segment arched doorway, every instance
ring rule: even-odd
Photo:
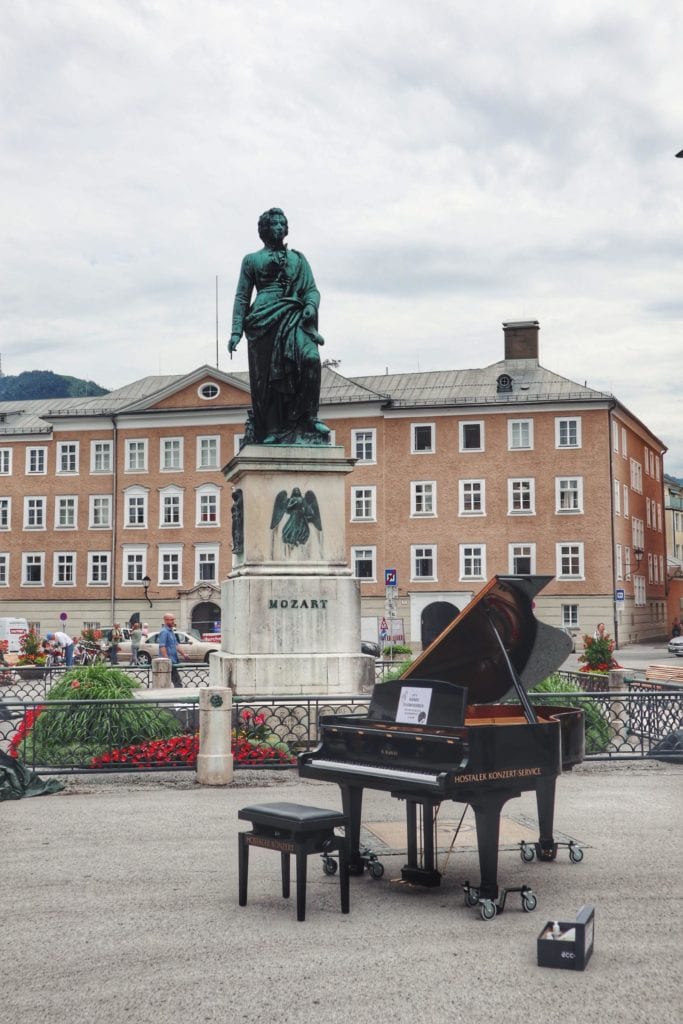
[[[449,601],[435,601],[425,607],[421,614],[421,641],[424,651],[459,614],[460,609]]]
[[[191,615],[191,628],[201,636],[202,634],[220,632],[221,628],[221,611],[220,606],[213,602],[202,602],[194,606]]]

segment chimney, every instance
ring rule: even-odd
[[[538,362],[539,354],[539,346],[538,341],[539,321],[523,321],[521,322],[503,322],[504,336],[504,356],[505,360],[531,359]]]

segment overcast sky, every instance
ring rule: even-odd
[[[322,355],[339,360],[345,375],[485,366],[502,358],[502,321],[539,319],[542,363],[553,371],[617,396],[670,447],[665,470],[683,477],[683,259],[683,162],[673,155],[683,147],[682,6],[669,0],[514,0],[287,0],[4,0],[0,6],[0,202],[2,211],[1,352],[4,373],[50,368],[115,388],[147,374],[183,372],[216,360],[215,279],[219,277],[220,368],[246,370],[246,342],[230,364],[226,351],[232,303],[241,257],[260,246],[255,225],[264,208],[282,206],[290,219],[289,244],[307,254],[322,295],[319,327],[327,342]]]

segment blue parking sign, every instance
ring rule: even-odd
[[[385,586],[397,586],[397,570],[393,568],[385,569],[384,573],[385,581]]]

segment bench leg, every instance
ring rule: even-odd
[[[245,833],[238,833],[238,865],[239,887],[239,906],[247,906],[248,871],[249,849]]]
[[[349,877],[349,864],[346,840],[339,844],[339,866],[341,899],[341,912],[348,915],[350,908]]]
[[[307,871],[307,855],[304,851],[298,850],[296,854],[296,872],[297,876],[296,880],[297,892],[297,921],[305,921],[306,895]]]
[[[281,852],[281,864],[282,886],[282,894],[283,898],[289,898],[290,894],[290,855],[285,852]]]

